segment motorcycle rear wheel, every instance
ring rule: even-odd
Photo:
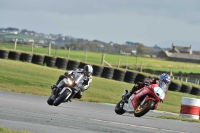
[[[122,102],[122,100],[119,102],[118,103],[115,108],[115,113],[121,115],[125,113],[124,109],[122,108],[124,107],[120,107],[120,103]]]
[[[144,115],[151,110],[155,103],[153,100],[149,100],[145,102],[142,106],[140,105],[135,109],[134,113],[135,117],[140,117]]]

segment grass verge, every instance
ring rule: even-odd
[[[13,130],[6,128],[2,126],[0,126],[0,133],[34,133],[32,132],[21,130]]]
[[[168,119],[177,120],[184,121],[193,122],[200,123],[200,120],[193,119],[189,118],[184,118],[177,116],[158,116],[155,118]]]

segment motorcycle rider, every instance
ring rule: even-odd
[[[52,91],[53,99],[54,100],[58,93],[58,88],[62,87],[63,83],[61,82],[59,81],[61,81],[69,75],[74,75],[76,79],[77,76],[78,77],[79,74],[83,74],[83,76],[81,80],[79,80],[79,81],[74,88],[75,91],[74,92],[71,96],[70,99],[73,98],[78,98],[78,99],[82,98],[82,92],[88,89],[90,84],[92,81],[92,77],[93,69],[91,65],[86,65],[82,68],[79,68],[75,70],[70,70],[64,73],[64,75],[61,75],[57,81],[55,85],[51,86]]]
[[[161,74],[159,78],[153,78],[151,77],[145,78],[143,82],[137,82],[129,92],[127,91],[129,90],[125,90],[125,93],[127,94],[123,95],[123,98],[124,102],[127,102],[129,98],[133,93],[142,88],[145,86],[148,86],[152,84],[158,84],[158,86],[164,90],[166,92],[167,92],[169,84],[171,81],[170,76],[166,73],[162,73],[164,74]],[[158,83],[157,81],[158,79]]]

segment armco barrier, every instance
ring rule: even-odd
[[[181,107],[180,116],[184,118],[190,118],[199,120],[200,118],[200,99],[193,98],[183,97],[182,96],[182,100]]]

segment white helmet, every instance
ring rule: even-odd
[[[91,65],[85,65],[83,69],[84,69],[84,72],[85,76],[89,76],[88,77],[92,75],[93,71],[93,69]]]

